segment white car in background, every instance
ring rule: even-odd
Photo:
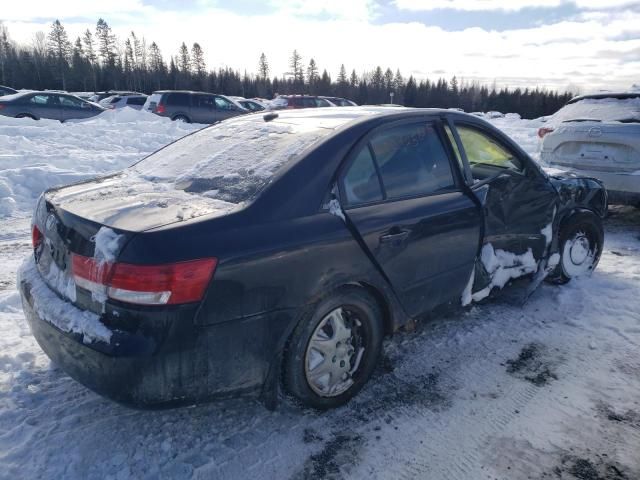
[[[602,93],[576,97],[552,116],[538,132],[538,136],[542,139],[541,152],[541,161],[550,167],[573,172],[581,176],[589,176],[602,181],[607,189],[610,203],[640,206],[640,92],[634,93]]]
[[[114,95],[106,98],[100,101],[99,104],[104,107],[110,109],[117,109],[121,108],[128,107],[132,108],[136,110],[141,110],[147,99],[147,95],[139,94],[141,95]]]

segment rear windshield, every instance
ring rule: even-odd
[[[180,140],[151,155],[132,167],[135,172],[152,181],[171,184],[173,188],[237,204],[249,200],[261,190],[284,164],[295,158],[307,148],[332,132],[334,129],[321,126],[314,119],[276,120],[265,122],[262,117],[252,118],[245,117],[226,121],[199,131]]]
[[[593,99],[587,98],[572,104],[567,105],[554,114],[551,120],[554,123],[558,123],[574,121],[593,121],[608,122],[612,121],[627,122],[640,122],[640,98],[635,98],[619,99],[613,98]]]

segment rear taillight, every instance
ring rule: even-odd
[[[203,297],[207,286],[214,273],[218,259],[211,258],[152,266],[102,262],[93,258],[72,254],[72,271],[77,285],[90,291],[123,302],[144,305],[173,305],[200,301]]]
[[[5,106],[5,105],[1,103],[0,104],[0,110],[6,107]]]
[[[542,127],[537,131],[539,138],[543,139],[542,138],[549,133],[553,132],[555,130],[552,128],[546,127]]]
[[[42,244],[43,240],[43,236],[41,232],[37,226],[33,224],[32,231],[32,245],[34,249],[36,249]]]
[[[155,113],[160,114],[164,114],[166,111],[165,105],[161,104],[158,104],[156,107]]]

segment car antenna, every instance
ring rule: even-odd
[[[272,112],[265,114],[263,117],[264,121],[267,122],[271,121],[279,117],[279,114],[274,112]]]

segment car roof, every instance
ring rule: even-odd
[[[306,124],[312,126],[330,128],[336,128],[375,118],[392,117],[398,120],[424,115],[435,116],[444,114],[467,118],[478,122],[478,118],[465,113],[443,109],[429,108],[391,107],[377,106],[352,106],[346,107],[312,108],[293,110],[279,110],[264,114],[257,113],[255,118],[263,117],[264,121],[275,121],[296,124]]]
[[[603,92],[593,94],[581,95],[573,98],[566,104],[572,104],[585,99],[609,99],[607,98],[623,100],[627,99],[640,98],[640,92]]]
[[[209,92],[202,91],[180,90],[156,90],[158,91],[153,91],[152,95],[153,94],[177,93],[196,94],[218,95],[220,95],[221,94],[216,94]]]

